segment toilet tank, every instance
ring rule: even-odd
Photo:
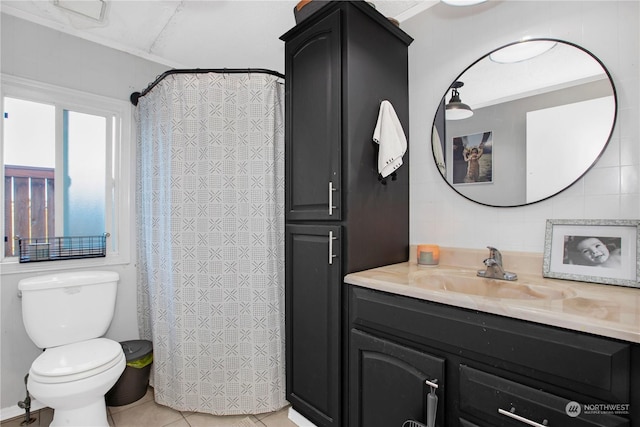
[[[105,334],[113,318],[119,274],[108,271],[80,271],[69,273],[58,273],[27,278],[19,281],[18,288],[21,293],[23,322],[29,337],[40,348],[49,348],[99,337]]]

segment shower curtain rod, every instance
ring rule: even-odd
[[[133,105],[137,106],[139,98],[145,95],[167,76],[174,74],[187,74],[210,73],[235,74],[238,73],[260,73],[272,75],[284,79],[285,75],[276,71],[265,69],[260,69],[246,68],[242,69],[230,68],[223,68],[219,69],[174,69],[166,71],[160,75],[141,92],[133,92],[130,96],[130,100]]]

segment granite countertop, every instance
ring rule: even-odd
[[[425,300],[593,334],[633,342],[640,343],[640,288],[636,288],[542,278],[541,270],[542,257],[538,255],[503,254],[504,269],[518,274],[518,280],[512,282],[476,277],[476,270],[483,266],[478,262],[487,252],[441,248],[440,266],[434,267],[418,265],[414,256],[407,262],[377,268],[347,275],[343,281],[349,284]],[[469,265],[480,265],[477,269],[465,267]]]

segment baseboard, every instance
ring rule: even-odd
[[[295,424],[300,427],[316,427],[316,426],[295,410],[291,406],[288,411],[288,416],[289,420],[293,422]]]
[[[20,408],[17,404],[7,408],[0,408],[0,421],[5,421],[13,418],[20,417],[25,417],[25,409]],[[31,407],[30,409],[32,413],[41,409],[45,408],[45,406],[33,398],[31,401]]]

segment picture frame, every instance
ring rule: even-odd
[[[452,183],[456,185],[469,185],[493,183],[493,131],[486,131],[473,134],[452,137]]]
[[[640,277],[640,257],[638,251],[640,247],[640,220],[574,220],[548,219],[546,223],[543,269],[543,277],[640,288],[638,281]]]

